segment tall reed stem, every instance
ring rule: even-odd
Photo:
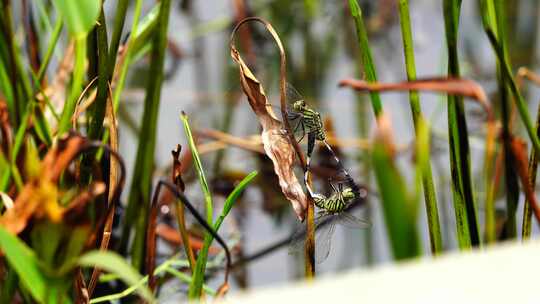
[[[441,252],[443,248],[440,223],[435,189],[432,174],[430,155],[428,152],[426,161],[428,165],[422,168],[421,176],[427,216],[431,251],[435,255]],[[400,21],[403,43],[407,77],[409,81],[416,80],[416,72],[412,31],[409,10],[409,0],[399,0],[399,7]],[[422,115],[419,95],[417,91],[410,91],[409,96],[412,116],[416,133],[418,133],[418,121]]]

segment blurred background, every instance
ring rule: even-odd
[[[229,55],[229,41],[232,29],[236,22],[246,16],[259,16],[269,21],[277,31],[286,49],[288,80],[323,116],[329,130],[342,140],[367,140],[373,136],[374,118],[368,96],[337,85],[340,80],[348,77],[363,78],[363,70],[359,60],[357,40],[347,1],[237,1],[174,1],[170,20],[165,82],[163,86],[157,134],[156,159],[157,177],[166,175],[171,165],[170,151],[178,144],[187,145],[179,116],[181,109],[189,115],[214,193],[228,193],[239,180],[252,170],[259,170],[256,186],[249,187],[221,232],[239,251],[240,255],[248,256],[289,236],[298,224],[291,207],[280,192],[268,159],[260,154],[230,145],[213,148],[210,144],[220,138],[215,136],[216,130],[240,137],[256,136],[260,131],[259,124],[240,89],[237,66]],[[336,228],[329,258],[316,269],[322,275],[378,265],[392,260],[375,183],[370,170],[365,147],[355,144],[338,147],[341,157],[357,181],[372,190],[357,217],[371,220],[372,228],[365,230]],[[406,77],[397,3],[393,0],[360,0],[380,81],[388,82],[403,81]],[[445,249],[452,251],[457,247],[450,187],[447,121],[445,95],[421,94],[423,112],[431,124],[433,173],[436,186]],[[442,1],[412,0],[410,6],[418,77],[446,75],[447,67]],[[496,61],[480,22],[476,1],[464,1],[462,9],[459,44],[462,74],[480,83],[489,94],[496,89]],[[538,38],[540,3],[534,0],[507,1],[509,33],[508,38],[514,67],[525,66],[536,71],[538,59]],[[236,270],[233,288],[249,288],[285,283],[303,276],[303,256],[289,255],[286,244]],[[261,25],[248,25],[238,34],[243,56],[265,88],[272,103],[278,104],[279,55],[273,41]],[[119,111],[120,123],[120,149],[130,169],[134,161],[139,118],[142,114],[146,79],[154,76],[148,73],[148,61],[143,59],[133,66]],[[412,150],[406,147],[415,139],[407,93],[391,93],[382,95],[384,110],[390,115],[397,146],[402,147],[397,158],[400,170],[412,185],[414,169]],[[480,185],[479,173],[484,146],[479,129],[483,120],[482,109],[475,104],[466,103],[470,135],[473,180]],[[194,173],[189,170],[184,177],[188,195],[193,202],[203,202]],[[418,223],[424,255],[429,257],[429,245],[424,207],[419,209]],[[532,113],[536,112],[539,90],[532,88],[525,92]],[[333,161],[317,149],[313,162],[322,166]],[[168,242],[160,241],[158,253],[165,257],[175,250]],[[161,221],[165,226],[172,210],[162,207]],[[114,16],[114,1],[106,1],[106,16]],[[145,4],[143,16],[151,9],[151,4]],[[482,224],[483,207],[479,206],[479,219]],[[166,291],[160,297],[166,299]]]

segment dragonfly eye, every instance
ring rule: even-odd
[[[355,194],[351,188],[345,188],[342,193],[344,198],[351,199],[349,198],[354,198],[355,196]]]
[[[301,110],[305,105],[305,104],[304,100],[299,100],[293,103],[295,104],[293,106],[295,110]]]

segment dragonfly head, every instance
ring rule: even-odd
[[[305,101],[302,99],[300,100],[295,101],[293,105],[293,109],[298,112],[300,112],[304,109],[305,105]]]
[[[348,187],[345,187],[342,192],[343,198],[347,200],[354,199],[356,196],[352,188]]]

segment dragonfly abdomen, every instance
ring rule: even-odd
[[[302,112],[304,123],[308,133],[316,133],[316,140],[324,141],[326,138],[324,127],[319,113],[309,108],[305,108]]]
[[[318,208],[323,209],[330,213],[338,213],[344,210],[346,206],[346,203],[344,198],[339,196],[332,195],[332,196],[328,198],[322,195],[315,195],[313,196],[314,202],[315,204]]]

